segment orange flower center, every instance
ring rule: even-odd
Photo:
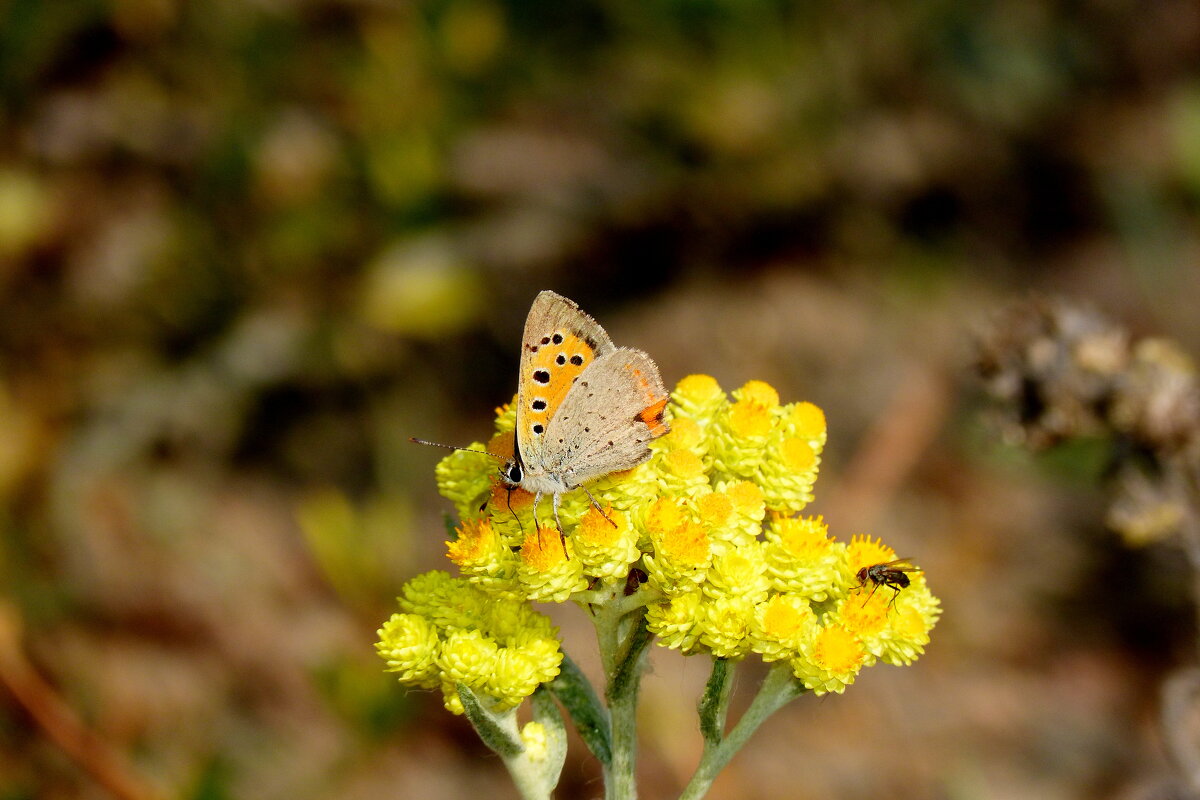
[[[697,477],[704,473],[704,466],[700,457],[690,450],[680,449],[671,451],[666,457],[667,465],[672,472],[682,478],[688,479]]]
[[[580,521],[580,525],[573,535],[583,543],[599,547],[610,546],[618,540],[622,532],[626,527],[626,519],[621,513],[610,506],[605,509],[608,519],[592,505]]]
[[[816,455],[807,440],[793,437],[784,440],[781,447],[781,453],[784,463],[791,472],[798,473],[804,473],[809,471],[816,465]]]
[[[447,542],[447,556],[455,563],[461,565],[478,560],[492,550],[495,542],[495,534],[488,520],[465,520],[457,530],[458,538],[452,541]]]
[[[801,402],[794,405],[790,415],[790,422],[795,426],[798,436],[811,440],[820,438],[826,431],[826,419],[823,410],[811,402]]]
[[[664,556],[678,563],[695,566],[703,564],[709,554],[709,540],[704,528],[699,524],[691,521],[687,521],[660,537],[658,547]]]
[[[805,606],[801,606],[789,601],[781,595],[774,595],[769,603],[764,613],[763,620],[764,632],[770,637],[780,641],[794,640],[798,637],[805,624],[813,618],[813,613]]]
[[[520,554],[523,562],[538,572],[545,573],[567,560],[565,549],[566,543],[561,537],[557,529],[550,527],[542,527],[527,535],[521,547]]]
[[[814,641],[813,660],[817,665],[833,673],[844,673],[854,670],[861,662],[865,656],[865,650],[857,637],[840,625],[832,625],[821,630]]]

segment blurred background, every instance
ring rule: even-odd
[[[715,784],[712,798],[1152,798],[1176,796],[1158,722],[1159,685],[1173,668],[1194,663],[1196,630],[1183,558],[1170,542],[1133,551],[1105,528],[1096,457],[1073,449],[1036,459],[1005,445],[984,423],[968,370],[973,332],[1000,307],[1033,291],[1087,301],[1139,335],[1165,335],[1200,353],[1200,7],[1189,0],[790,3],[779,0],[444,0],[416,3],[385,0],[0,0],[0,678],[0,798],[516,798],[501,764],[433,693],[404,693],[371,647],[404,579],[448,564],[432,468],[442,453],[406,443],[410,434],[461,445],[489,436],[493,408],[512,397],[522,321],[536,291],[553,287],[596,315],[616,341],[650,351],[670,385],[691,372],[711,373],[729,390],[755,377],[825,409],[831,429],[814,506],[839,538],[869,531],[921,565],[946,611],[926,656],[913,667],[868,669],[844,697],[802,698],[771,720]],[[708,673],[700,661],[658,651],[643,690],[642,796],[675,797],[700,755],[693,704]],[[597,764],[575,740],[558,797],[600,797]],[[595,649],[580,611],[553,608],[573,655],[591,670]],[[746,666],[734,705],[747,702],[758,672]]]

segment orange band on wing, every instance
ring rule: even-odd
[[[550,332],[535,344],[525,343],[525,349],[531,352],[521,376],[523,382],[519,387],[519,401],[521,405],[518,417],[521,427],[520,433],[522,442],[532,441],[536,434],[543,433],[575,381],[595,358],[594,342],[586,337],[562,330]]]
[[[668,402],[668,397],[663,398],[642,410],[636,417],[649,427],[651,436],[658,437],[666,434],[668,430],[663,418],[665,408]]]

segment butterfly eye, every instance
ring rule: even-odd
[[[501,478],[507,483],[515,485],[520,483],[523,478],[523,472],[519,463],[511,461],[505,465],[501,471]]]

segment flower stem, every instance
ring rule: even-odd
[[[630,595],[614,600],[618,614],[625,615],[662,598],[662,593],[648,584],[643,584],[637,591]]]
[[[592,606],[593,621],[596,631],[602,665],[605,673],[606,679],[610,681],[616,670],[616,666],[620,644],[619,639],[620,617],[612,606],[610,594],[605,600]]]
[[[646,661],[647,647],[651,640],[643,614],[638,614],[630,632],[621,645],[623,652],[615,662],[614,671],[609,674],[606,692],[612,729],[612,762],[605,776],[606,800],[636,800],[637,792],[635,775],[636,755],[636,710],[641,677]]]
[[[554,765],[534,761],[526,751],[518,729],[516,708],[500,712],[493,711],[463,684],[458,684],[458,690],[468,719],[486,745],[500,756],[522,800],[550,800],[552,790],[557,781],[565,751],[565,732],[554,731],[556,749]],[[547,705],[554,702],[544,697],[539,699],[539,712],[544,724],[551,721],[547,718]]]
[[[718,745],[723,738],[734,673],[734,665],[726,659],[714,658],[712,672],[698,707],[698,712],[700,719],[700,727],[706,747]]]
[[[550,800],[552,787],[546,786],[542,777],[533,769],[526,759],[518,757],[502,759],[522,800]]]
[[[641,675],[645,664],[647,647],[652,638],[647,628],[644,606],[638,606],[631,611],[622,603],[615,589],[605,602],[592,606],[601,659],[606,679],[605,698],[607,702],[611,734],[611,760],[604,766],[605,800],[636,800],[635,766],[636,760],[636,708]]]
[[[692,778],[680,796],[680,800],[698,800],[706,794],[717,774],[749,739],[765,719],[788,702],[803,693],[806,689],[794,677],[785,662],[772,666],[750,706],[727,736],[719,740],[706,738],[703,756]]]

